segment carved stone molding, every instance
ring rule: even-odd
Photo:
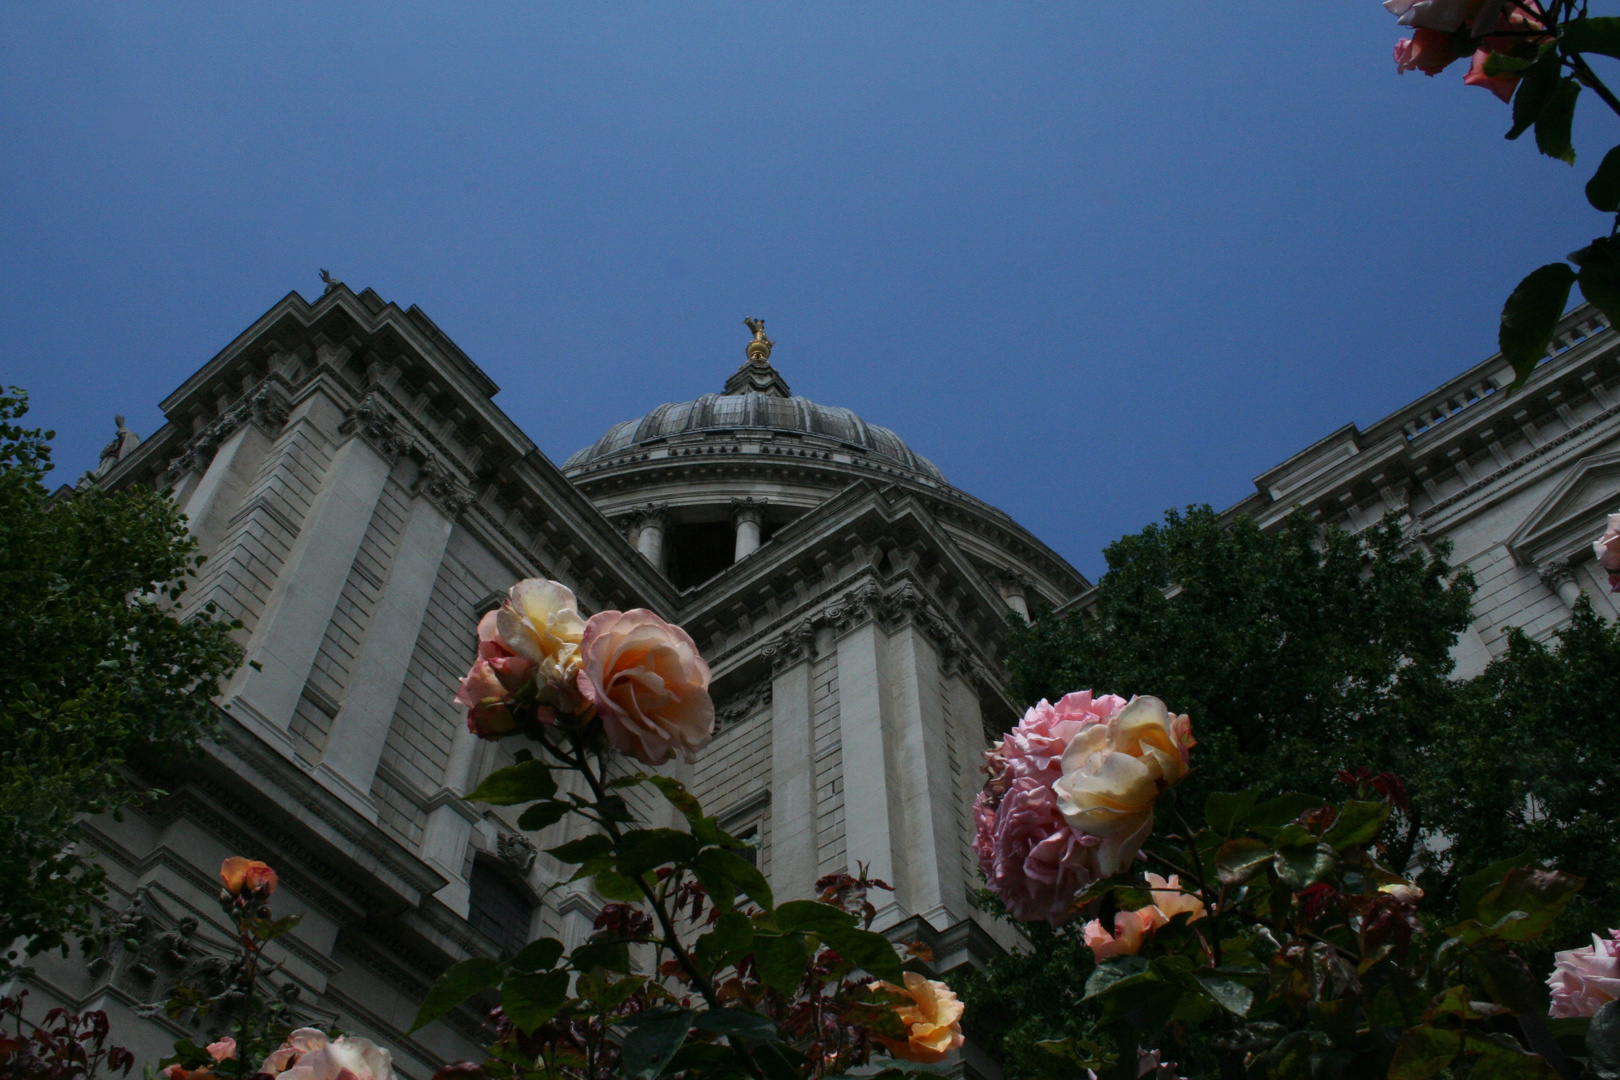
[[[769,661],[773,675],[781,672],[799,662],[812,656],[815,637],[815,623],[811,620],[805,620],[787,631],[761,649],[761,655]]]
[[[1564,584],[1574,581],[1574,570],[1569,559],[1558,559],[1543,563],[1538,568],[1538,574],[1543,583],[1555,591],[1559,591]]]
[[[746,719],[759,709],[772,703],[773,685],[771,678],[759,680],[743,691],[732,697],[715,709],[717,726],[727,727]]]
[[[377,393],[369,393],[348,411],[340,430],[343,434],[356,433],[387,459],[391,460],[413,449],[415,443],[404,430],[398,419],[384,407]]]
[[[423,462],[416,481],[411,493],[430,499],[452,519],[459,517],[472,502],[472,494],[458,483],[455,473],[440,462],[438,458],[428,455]]]
[[[241,398],[224,412],[219,419],[194,436],[183,447],[181,453],[171,460],[167,471],[170,476],[177,478],[193,470],[206,470],[219,448],[233,432],[246,423],[255,423],[272,437],[279,433],[289,415],[290,405],[279,387],[262,385]]]
[[[537,857],[537,849],[533,842],[520,833],[501,832],[496,839],[497,855],[509,866],[524,876],[532,869]]]
[[[642,506],[636,507],[629,511],[626,516],[633,530],[647,525],[652,525],[659,528],[666,528],[668,524],[668,504],[649,503]]]

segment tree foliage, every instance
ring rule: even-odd
[[[109,494],[94,490],[54,501],[44,488],[52,434],[17,424],[27,411],[26,396],[14,389],[0,397],[0,623],[0,822],[0,940],[21,945],[0,960],[0,979],[25,955],[59,947],[92,929],[102,872],[75,850],[79,819],[151,797],[121,768],[138,754],[169,755],[191,751],[213,725],[217,683],[240,663],[241,650],[229,635],[235,624],[217,618],[211,608],[181,622],[171,612],[201,560],[180,512],[166,495],[143,488]]]
[[[1450,649],[1468,622],[1473,583],[1467,572],[1453,572],[1444,542],[1430,552],[1407,542],[1397,522],[1389,519],[1357,536],[1335,527],[1322,529],[1299,512],[1270,534],[1246,516],[1226,524],[1208,506],[1167,513],[1165,522],[1109,545],[1093,613],[1039,613],[1029,626],[1014,629],[1009,665],[1014,696],[1028,702],[1082,688],[1128,695],[1153,694],[1193,719],[1201,763],[1182,796],[1198,806],[1209,791],[1265,786],[1332,794],[1338,769],[1394,769],[1431,740],[1432,723],[1452,694]]]

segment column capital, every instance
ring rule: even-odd
[[[734,498],[729,500],[733,522],[740,523],[747,521],[757,524],[761,522],[763,511],[769,500],[763,498],[757,499],[750,497]]]
[[[816,628],[811,621],[807,620],[789,629],[776,639],[762,648],[761,655],[770,662],[773,673],[778,673],[812,656]]]
[[[342,434],[357,434],[389,461],[414,448],[414,441],[408,436],[399,420],[385,408],[379,395],[374,392],[366,395],[346,412],[346,418],[339,427]]]
[[[1574,581],[1574,568],[1568,558],[1550,560],[1541,564],[1537,567],[1538,575],[1544,584],[1556,591],[1560,590],[1565,583]]]
[[[446,466],[436,457],[429,455],[422,463],[417,479],[412,488],[412,494],[429,499],[454,521],[472,503],[472,495],[459,483],[455,472]]]
[[[175,481],[189,472],[206,470],[221,445],[241,426],[248,423],[257,424],[272,438],[280,432],[290,414],[290,406],[284,393],[276,386],[261,383],[224,410],[216,420],[205,427],[184,444],[180,454],[170,461],[166,474]]]
[[[669,507],[667,503],[649,503],[632,508],[626,515],[633,527],[652,525],[659,528],[667,528],[669,516]]]

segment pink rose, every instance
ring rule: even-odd
[[[1608,573],[1612,591],[1620,592],[1620,514],[1613,514],[1608,519],[1606,529],[1602,537],[1593,543],[1594,553],[1601,567]]]
[[[498,630],[497,612],[491,611],[484,616],[478,627],[479,642],[477,659],[459,686],[456,701],[468,708],[468,728],[481,738],[497,738],[514,730],[516,725],[507,703],[527,682],[536,666],[536,661],[514,654],[503,641]]]
[[[1603,1004],[1620,998],[1620,931],[1612,930],[1607,941],[1593,934],[1593,945],[1555,953],[1555,967],[1547,982],[1553,995],[1549,1015],[1554,1018],[1592,1017]]]
[[[1485,87],[1505,103],[1510,101],[1520,80],[1520,76],[1511,74],[1491,76],[1485,73],[1485,65],[1491,54],[1491,50],[1479,49],[1473,55],[1469,71],[1464,78],[1465,85]]]
[[[688,763],[695,760],[695,752],[711,740],[714,727],[714,708],[708,692],[711,672],[688,633],[648,611],[639,608],[628,612],[607,611],[596,614],[585,625],[579,648],[578,693],[587,704],[594,706],[612,746],[650,765],[664,764],[678,751]]]
[[[1007,768],[1016,775],[1045,776],[1049,782],[1056,779],[1063,754],[1075,735],[1085,727],[1105,723],[1126,706],[1126,701],[1116,695],[1103,695],[1094,699],[1090,690],[1065,695],[1055,706],[1044,699],[1028,710],[1017,726],[1006,736],[1001,745]]]
[[[1069,901],[1097,877],[1092,850],[1098,841],[1076,834],[1062,819],[1052,787],[1035,777],[1013,779],[995,812],[990,864],[986,871],[988,887],[1017,919],[1039,920],[1058,926],[1070,918]]]
[[[363,1038],[344,1035],[330,1041],[324,1032],[314,1028],[301,1028],[292,1032],[283,1045],[268,1056],[259,1071],[284,1080],[394,1080],[390,1052]]]
[[[206,1047],[206,1051],[215,1062],[236,1058],[237,1046],[235,1039],[228,1036],[216,1042],[210,1044]]]
[[[1398,41],[1393,50],[1398,73],[1403,74],[1412,70],[1421,70],[1431,78],[1460,57],[1449,35],[1432,29],[1418,28],[1412,38]]]
[[[1084,940],[1098,961],[1114,955],[1134,955],[1139,951],[1149,933],[1166,921],[1156,908],[1150,906],[1139,911],[1116,911],[1112,935],[1103,928],[1100,920],[1090,920],[1082,930]]]
[[[981,871],[988,880],[994,872],[995,852],[995,839],[997,815],[996,804],[992,803],[989,791],[981,791],[973,804],[975,827],[974,849],[977,854]]]

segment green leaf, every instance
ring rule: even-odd
[[[775,914],[776,923],[784,931],[801,931],[822,933],[856,927],[858,918],[829,904],[809,900],[787,901],[777,908]]]
[[[1586,247],[1571,254],[1568,258],[1580,267],[1578,281],[1585,299],[1598,307],[1613,324],[1614,316],[1620,313],[1620,245],[1612,238],[1600,237]]]
[[[1458,913],[1465,918],[1476,918],[1478,914],[1478,904],[1480,899],[1500,882],[1509,870],[1535,863],[1535,858],[1528,852],[1519,855],[1499,860],[1474,873],[1463,878],[1458,887]]]
[[[612,841],[606,836],[601,834],[591,834],[546,850],[548,854],[567,864],[582,864],[595,857],[607,854],[613,847]]]
[[[731,1038],[742,1037],[764,1042],[774,1041],[777,1037],[777,1031],[770,1019],[758,1013],[738,1008],[724,1008],[702,1012],[697,1015],[694,1027]]]
[[[1492,77],[1496,77],[1505,75],[1518,76],[1533,64],[1534,60],[1492,52],[1487,57],[1485,67],[1485,75]]]
[[[840,955],[876,977],[897,984],[903,983],[904,978],[902,964],[892,944],[881,934],[853,927],[841,927],[821,932],[822,939]]]
[[[737,912],[726,912],[719,917],[713,929],[699,938],[695,947],[699,962],[706,972],[712,972],[729,957],[739,957],[751,949],[753,941],[753,925],[747,917]]]
[[[1607,153],[1590,181],[1586,185],[1585,192],[1590,204],[1599,211],[1610,213],[1620,210],[1620,146],[1616,146]]]
[[[1224,885],[1235,885],[1247,880],[1260,870],[1263,865],[1272,857],[1272,850],[1264,841],[1251,837],[1239,837],[1223,844],[1216,854],[1215,866],[1217,879]]]
[[[1560,78],[1561,64],[1556,45],[1549,43],[1544,45],[1535,61],[1526,69],[1513,100],[1513,125],[1505,137],[1510,140],[1516,139],[1536,122],[1544,108],[1557,91]]]
[[[720,877],[730,882],[751,899],[762,909],[769,910],[774,906],[772,892],[762,873],[754,865],[733,852],[725,849],[713,848],[701,852],[692,862],[693,869],[700,874],[700,881],[706,881],[711,876]]]
[[[1481,897],[1477,909],[1479,919],[1488,925],[1501,923],[1514,912],[1522,912],[1527,916],[1504,927],[1497,936],[1513,941],[1526,941],[1538,937],[1548,929],[1565,904],[1584,887],[1585,879],[1560,871],[1549,871],[1520,867],[1508,871],[1500,883]]]
[[[1245,820],[1257,802],[1259,793],[1258,789],[1250,789],[1234,793],[1216,792],[1210,794],[1206,800],[1204,811],[1206,821],[1211,828],[1223,835],[1228,835]]]
[[[557,786],[549,768],[539,760],[528,760],[496,771],[487,776],[472,792],[463,797],[467,801],[478,801],[500,806],[514,805],[550,798],[556,794]]]
[[[621,1048],[621,1067],[625,1075],[633,1080],[652,1080],[660,1074],[681,1046],[694,1022],[695,1014],[688,1009],[667,1012],[638,1014],[634,1027],[623,1041]]]
[[[528,972],[546,970],[554,967],[565,950],[562,942],[554,938],[542,938],[528,944],[509,961],[509,966],[516,970]]]
[[[623,974],[630,974],[630,964],[627,944],[613,935],[602,933],[593,936],[590,940],[576,947],[570,955],[570,963],[576,971],[584,972],[599,968]]]
[[[1273,864],[1279,878],[1291,888],[1298,890],[1320,881],[1330,875],[1336,862],[1332,849],[1325,844],[1313,844],[1285,848],[1276,854]]]
[[[1089,1001],[1100,997],[1125,980],[1146,974],[1149,969],[1148,959],[1133,955],[1109,957],[1098,963],[1086,981],[1084,1000]]]
[[[1397,1046],[1388,1076],[1389,1080],[1425,1080],[1436,1075],[1448,1066],[1460,1049],[1461,1039],[1455,1031],[1420,1024],[1408,1030]]]
[[[537,831],[555,823],[568,813],[572,808],[571,804],[560,800],[547,800],[535,804],[526,808],[520,816],[517,823],[519,828],[525,831]]]
[[[1391,813],[1390,805],[1383,802],[1366,802],[1351,800],[1344,804],[1333,824],[1323,836],[1323,841],[1338,850],[1353,846],[1361,846],[1371,842],[1376,837]]]
[[[596,892],[606,900],[633,903],[645,900],[645,894],[632,878],[611,870],[604,870],[594,875],[593,882]]]
[[[1499,332],[1499,345],[1503,356],[1513,367],[1517,377],[1508,390],[1515,390],[1526,381],[1546,354],[1554,331],[1567,303],[1569,291],[1576,278],[1576,272],[1564,262],[1545,265],[1533,271],[1520,282],[1504,305]]]
[[[616,864],[620,872],[633,878],[661,865],[687,862],[697,854],[698,844],[688,831],[660,828],[627,832],[621,839]]]
[[[1567,21],[1560,27],[1559,42],[1566,52],[1577,53],[1591,52],[1620,58],[1620,18],[1610,17],[1582,17]]]
[[[1620,1002],[1611,1001],[1602,1005],[1593,1016],[1585,1038],[1590,1068],[1601,1080],[1617,1080],[1620,1076]]]
[[[1555,92],[1543,108],[1535,124],[1536,141],[1539,151],[1545,155],[1573,165],[1577,159],[1571,140],[1572,122],[1581,85],[1572,78],[1566,78],[1560,82]]]
[[[1253,1004],[1254,996],[1252,991],[1243,985],[1223,976],[1210,973],[1198,973],[1195,978],[1204,991],[1223,1008],[1237,1017],[1245,1017]]]
[[[1520,1015],[1544,1016],[1550,1003],[1548,989],[1544,981],[1533,973],[1526,962],[1515,953],[1505,948],[1478,948],[1469,953],[1469,962],[1489,998],[1495,1003],[1505,1007]]]
[[[506,1016],[527,1034],[552,1019],[568,998],[569,972],[561,970],[509,977],[502,986],[501,1007]]]
[[[1300,815],[1323,805],[1324,799],[1298,792],[1282,795],[1257,806],[1248,814],[1248,826],[1253,827],[1281,827],[1297,819]]]
[[[494,960],[483,958],[471,958],[452,965],[431,989],[421,1006],[410,1030],[414,1032],[443,1015],[472,996],[500,982],[503,974],[502,966]]]
[[[728,877],[718,856],[718,849],[711,849],[699,853],[688,865],[717,909],[724,913],[732,909],[737,889],[735,883]]]
[[[681,783],[671,778],[656,775],[647,777],[647,781],[655,785],[675,809],[688,819],[699,818],[703,815],[700,803]]]
[[[803,977],[809,961],[809,952],[803,935],[798,933],[771,935],[756,932],[754,943],[755,962],[761,979],[768,985],[790,995],[796,990]]]

